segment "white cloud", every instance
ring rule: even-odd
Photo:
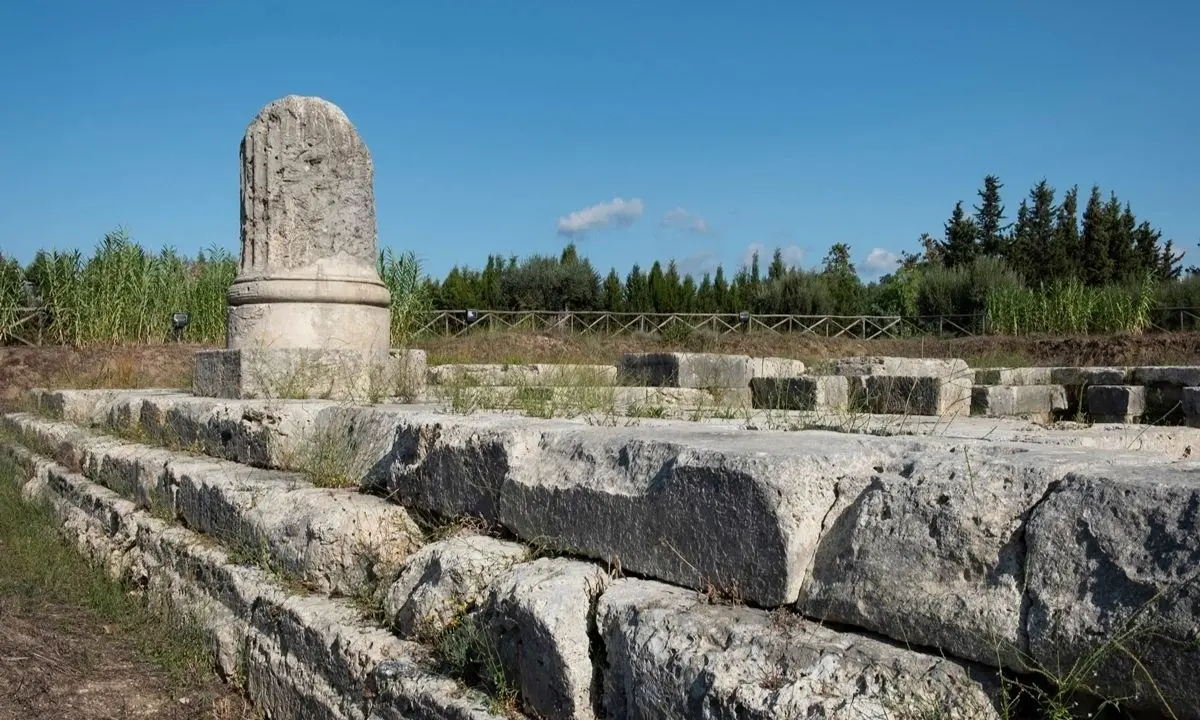
[[[706,235],[712,233],[712,227],[706,219],[681,208],[677,208],[666,213],[660,221],[660,227],[667,229],[680,230],[701,235]]]
[[[627,201],[618,197],[611,201],[590,206],[561,217],[557,220],[557,234],[568,236],[581,236],[591,231],[611,226],[620,227],[627,227],[644,214],[643,201],[637,198]]]
[[[782,258],[786,266],[790,268],[800,268],[806,250],[795,245],[790,245],[781,248],[781,252]]]
[[[896,269],[900,262],[900,257],[896,254],[882,248],[874,248],[868,254],[863,264],[864,268],[870,276],[875,276],[890,272]]]
[[[760,268],[765,268],[766,264],[769,262],[770,258],[766,251],[765,246],[761,243],[755,242],[749,244],[744,251],[742,256],[741,265],[747,268],[749,268],[753,260],[753,256],[756,252],[759,257],[759,262]]]
[[[760,272],[765,276],[769,266],[772,261],[775,247],[769,249],[762,243],[755,242],[748,245],[745,250],[742,257],[742,265],[748,268],[752,261],[754,252],[758,252]],[[785,266],[799,268],[802,262],[805,253],[804,249],[796,245],[779,247]]]
[[[719,261],[716,253],[712,251],[703,251],[683,258],[678,264],[678,270],[681,276],[691,275],[698,280],[706,273],[714,273],[719,263]]]

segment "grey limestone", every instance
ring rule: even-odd
[[[752,357],[751,361],[753,378],[790,378],[802,376],[806,373],[806,366],[802,361],[788,358],[772,357]]]
[[[751,380],[753,407],[760,409],[789,410],[807,411],[816,410],[846,410],[849,400],[849,379],[842,376],[822,376],[814,375],[795,377],[756,377]]]
[[[971,414],[987,417],[1025,417],[1041,420],[1048,420],[1066,411],[1068,406],[1066,389],[1062,385],[977,385],[972,388]]]
[[[1146,388],[1142,386],[1110,385],[1091,385],[1086,388],[1085,395],[1088,415],[1096,423],[1128,423],[1141,421],[1146,409]]]
[[[623,384],[703,389],[714,388],[747,388],[754,373],[751,358],[745,355],[730,355],[711,353],[625,353],[619,366]]]

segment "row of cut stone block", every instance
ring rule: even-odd
[[[616,561],[627,571],[698,589],[714,582],[761,606],[792,605],[807,615],[876,632],[900,642],[939,648],[952,656],[1016,668],[1026,653],[1058,672],[1085,656],[1152,592],[1168,592],[1195,570],[1197,466],[1134,453],[928,438],[881,438],[830,433],[739,433],[725,428],[669,424],[648,428],[594,428],[556,421],[501,417],[455,417],[401,408],[352,408],[320,403],[226,403],[220,407],[192,398],[145,393],[99,396],[63,393],[58,404],[78,417],[136,419],[149,437],[167,428],[231,459],[267,457],[305,439],[291,431],[302,422],[381,439],[368,483],[406,506],[449,516],[479,515],[547,548]],[[1156,632],[1170,638],[1139,649],[1139,657],[1153,673],[1180,717],[1200,717],[1200,695],[1185,680],[1195,663],[1196,585],[1187,585],[1177,600],[1156,610]],[[1128,669],[1116,660],[1093,681],[1107,692],[1133,695]]]

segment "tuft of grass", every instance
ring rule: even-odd
[[[498,647],[482,621],[464,608],[436,635],[432,645],[433,656],[439,670],[487,694],[490,699],[490,710],[498,714],[517,716],[519,708],[519,695],[516,682],[501,659]]]
[[[322,488],[359,488],[371,469],[371,460],[362,446],[361,438],[350,426],[338,427],[328,424],[322,424],[308,434],[299,445],[299,449],[281,459],[283,469],[304,473],[313,485]]]

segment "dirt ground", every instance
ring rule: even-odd
[[[0,719],[9,720],[117,720],[150,718],[166,720],[236,720],[254,718],[253,711],[242,697],[215,677],[195,677],[182,681],[166,674],[135,649],[109,626],[76,603],[31,602],[27,599],[0,598]]]
[[[32,719],[107,720],[121,718],[208,718],[226,720],[254,717],[240,695],[214,677],[192,678],[182,682],[159,671],[142,648],[134,648],[85,606],[49,597],[0,596],[0,720]],[[829,340],[761,335],[721,337],[698,336],[672,346],[649,336],[589,337],[508,333],[430,340],[416,344],[429,352],[430,362],[561,362],[614,363],[629,351],[683,350],[791,357],[810,362],[853,355],[892,355],[916,357],[959,357],[977,366],[1052,365],[1139,365],[1200,364],[1200,333],[1147,335],[1143,336],[925,339],[863,341],[847,339]],[[62,347],[0,347],[0,409],[17,408],[28,389],[36,387],[189,387],[193,354],[204,346],[168,345],[160,346],[66,348]]]

